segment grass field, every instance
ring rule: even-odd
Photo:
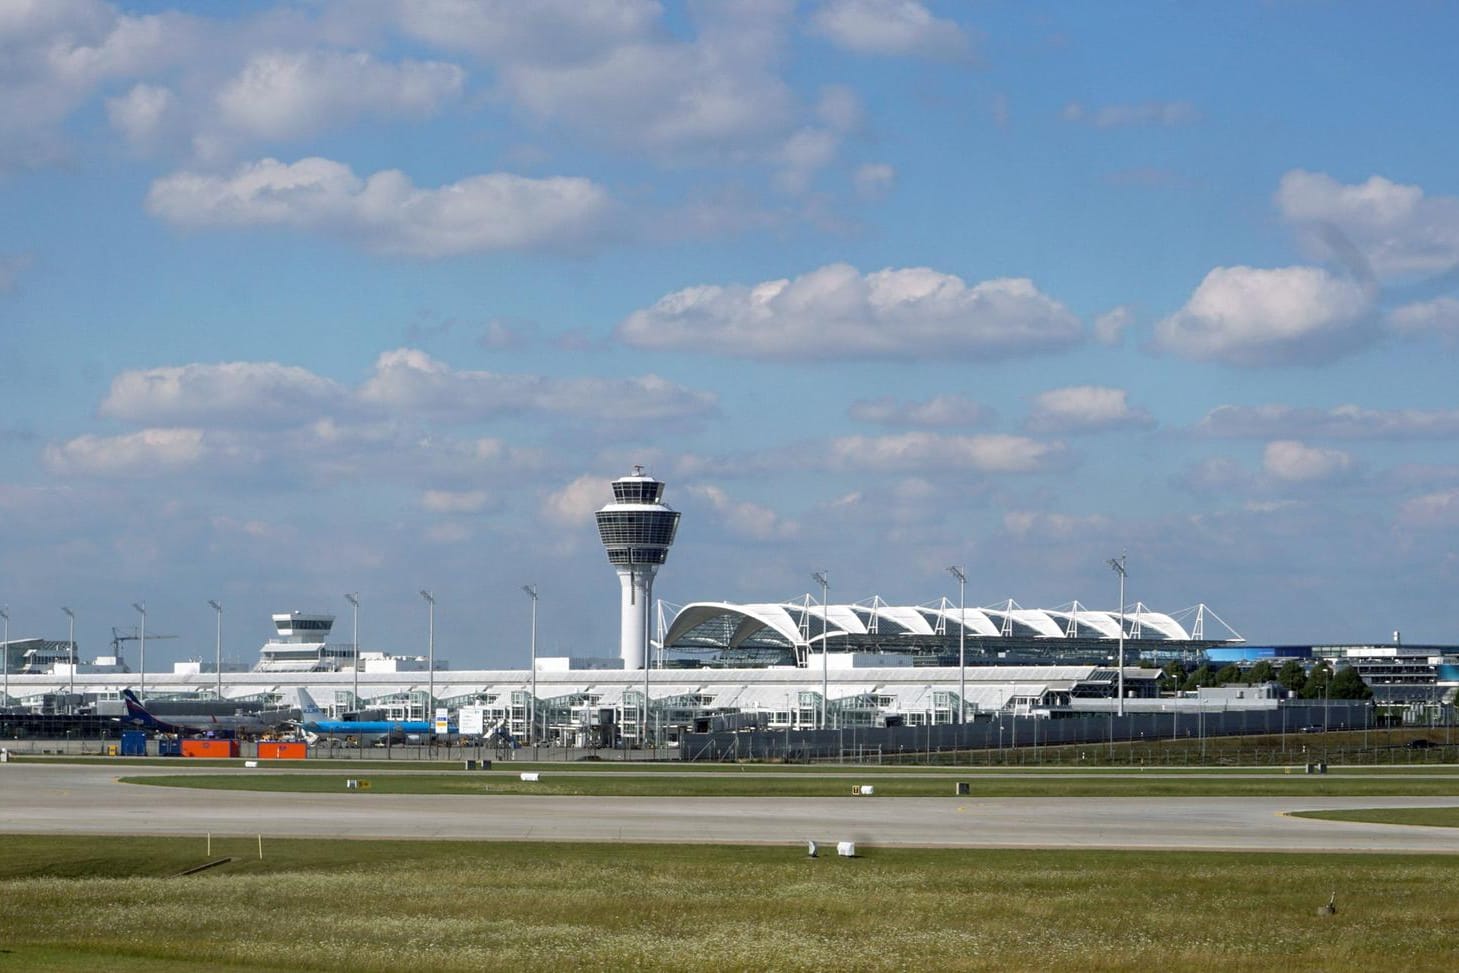
[[[206,857],[201,839],[6,837],[0,863],[0,898],[7,906],[0,933],[0,970],[52,971],[135,970],[621,970],[1184,969],[1207,970],[1449,968],[1459,901],[1434,892],[1452,883],[1453,857],[1004,851],[865,850],[861,859],[807,858],[800,847],[692,847],[404,842],[270,841],[260,861],[253,839],[214,840],[213,855],[237,860],[196,876],[177,876]],[[1323,918],[1314,911],[1336,890],[1339,914]]]
[[[1403,825],[1412,825],[1459,828],[1459,808],[1451,807],[1435,808],[1389,808],[1292,812],[1292,816],[1344,821],[1351,821]]]
[[[367,779],[370,791],[358,795],[367,800],[370,794],[435,794],[497,796],[518,795],[697,797],[849,797],[852,783],[871,781],[879,797],[955,797],[955,775],[913,773],[865,775],[715,773],[686,775],[543,771],[538,782],[523,782],[518,774],[333,774],[272,773],[262,770],[246,773],[137,776],[120,778],[125,782],[158,786],[259,791],[346,793],[346,779]],[[973,797],[1184,796],[1459,796],[1459,774],[1384,775],[1378,774],[1187,774],[1169,775],[1131,773],[1123,775],[1057,776],[1050,774],[966,775]]]

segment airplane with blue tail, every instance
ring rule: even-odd
[[[331,719],[317,706],[307,690],[296,689],[296,702],[301,714],[299,727],[307,733],[327,735],[378,736],[396,735],[415,736],[428,736],[436,734],[433,722],[418,720],[347,720]],[[448,724],[447,735],[456,735],[458,731],[456,724]]]
[[[258,734],[266,732],[287,722],[289,711],[278,711],[258,715],[238,714],[234,715],[194,714],[157,716],[147,709],[130,688],[121,690],[127,713],[124,722],[144,728],[165,733],[211,733],[228,735],[237,733]]]

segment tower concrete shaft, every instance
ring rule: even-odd
[[[635,466],[632,474],[613,481],[614,501],[598,511],[596,517],[601,539],[610,562],[618,573],[622,590],[620,639],[620,653],[625,669],[641,669],[647,666],[647,639],[653,580],[659,567],[664,563],[675,538],[680,514],[662,503],[664,484],[643,473],[642,467]]]

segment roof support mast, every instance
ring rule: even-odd
[[[1126,569],[1126,554],[1122,552],[1118,559],[1109,559],[1108,564],[1119,576],[1119,630],[1117,687],[1118,697],[1117,711],[1120,716],[1124,716],[1124,657],[1125,625],[1124,616]]]

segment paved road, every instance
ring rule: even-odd
[[[0,765],[0,832],[119,834],[261,834],[267,837],[357,837],[764,843],[855,840],[867,846],[1028,847],[1324,851],[1459,852],[1459,830],[1305,820],[1283,816],[1290,810],[1358,807],[1459,806],[1459,798],[852,798],[602,798],[506,796],[407,796],[364,793],[308,794],[165,789],[117,783],[118,775],[144,773],[145,769],[14,763]]]

